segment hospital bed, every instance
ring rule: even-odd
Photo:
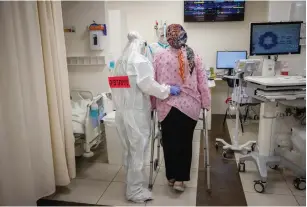
[[[103,116],[103,94],[96,95],[95,97],[91,91],[73,89],[70,92],[71,97],[72,115],[72,121],[73,131],[75,139],[76,155],[77,156],[83,155],[85,157],[91,157],[95,154],[90,149],[97,146],[101,143],[102,139],[102,129],[100,120]],[[98,117],[94,120],[90,115],[91,107],[97,103],[99,113]]]

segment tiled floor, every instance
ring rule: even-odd
[[[103,163],[104,159],[102,155],[98,155],[96,159],[92,159],[87,161],[82,158],[77,160],[77,178],[73,180],[69,186],[59,188],[56,193],[51,199],[57,200],[102,205],[117,205],[122,206],[137,205],[126,200],[125,195],[126,186],[125,179],[126,172],[123,166],[113,165]],[[199,133],[195,133],[195,136],[193,140],[193,153],[191,175],[191,181],[186,183],[187,184],[187,188],[185,192],[181,194],[175,193],[167,184],[165,177],[165,172],[162,148],[161,149],[161,166],[154,175],[154,183],[153,192],[154,200],[142,205],[154,206],[165,205],[176,206],[180,205],[191,206],[196,206],[196,197],[198,174],[199,151],[200,145]],[[150,168],[148,164],[145,169],[146,174],[149,175]],[[149,163],[150,157],[148,152],[147,161],[145,162]],[[148,186],[148,180],[144,185]]]
[[[262,194],[255,192],[254,187],[254,182],[252,181],[259,179],[259,175],[256,166],[251,162],[246,162],[246,172],[240,174],[240,176],[247,203],[250,206],[261,206],[265,205],[270,206],[294,206],[299,205],[306,206],[306,192],[295,189],[292,183],[293,179],[295,178],[292,173],[288,170],[273,170],[268,167],[268,183],[266,188],[266,192]],[[240,131],[239,142],[241,144],[249,140],[257,140],[258,132],[258,122],[254,122],[244,127],[245,132],[243,135]],[[227,124],[229,131],[234,133],[235,129],[235,120],[228,119]],[[236,154],[236,159],[240,158],[240,154]]]
[[[77,178],[73,180],[69,186],[58,188],[57,193],[50,198],[57,200],[102,205],[137,205],[126,200],[125,195],[126,184],[125,183],[125,170],[122,166],[105,164],[105,156],[100,154],[93,159],[87,160],[81,159],[77,160]],[[253,164],[246,162],[246,173],[240,173],[240,177],[247,204],[251,206],[271,205],[276,206],[287,205],[293,206],[306,204],[305,197],[305,191],[298,191],[292,186],[293,175],[288,171],[283,172],[279,171],[269,170],[269,181],[265,194],[255,193],[253,185],[253,180],[257,178],[258,174],[256,168]],[[185,192],[181,194],[176,193],[168,186],[164,175],[165,171],[163,157],[163,153],[161,153],[161,165],[154,177],[155,181],[153,191],[154,200],[140,205],[155,206],[167,205],[170,206],[196,206],[196,197],[201,195],[197,195],[198,187],[198,182],[203,182],[203,179],[198,179],[199,168],[200,140],[200,131],[196,130],[194,134],[193,143],[193,151],[191,175],[191,181],[187,183],[187,188]],[[252,123],[245,127],[245,133],[240,135],[240,142],[244,142],[251,139],[256,141],[257,137],[257,129],[258,125]],[[217,172],[220,166],[216,166],[216,168],[212,168],[212,176],[224,176],[226,172]],[[223,165],[222,157],[212,155],[211,162],[217,162],[217,165]],[[227,120],[228,129],[230,134],[234,131],[234,120]],[[221,192],[225,194],[235,192],[224,188],[219,188],[217,192]],[[213,195],[209,199],[222,199],[217,195]],[[231,201],[225,198],[224,206]],[[147,164],[145,171],[149,174],[149,167]],[[230,165],[227,169],[234,171]],[[232,180],[227,180],[227,182],[235,182]],[[236,197],[235,193],[230,198]],[[242,200],[244,200],[244,196],[242,192]],[[149,163],[149,156],[146,161]],[[204,175],[200,170],[200,175]],[[236,155],[237,160],[239,155]]]

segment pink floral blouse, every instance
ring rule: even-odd
[[[183,51],[185,58],[185,80],[184,84],[179,74],[178,50],[172,48],[168,48],[155,55],[154,60],[155,80],[161,84],[176,85],[181,86],[181,92],[179,96],[171,96],[164,100],[160,100],[152,97],[152,103],[153,107],[157,109],[159,121],[163,121],[170,111],[173,106],[191,118],[195,120],[199,119],[201,108],[205,108],[209,110],[211,105],[211,96],[210,91],[208,86],[206,74],[203,68],[201,58],[197,55],[195,55],[195,67],[191,76],[189,72],[187,59],[185,50]]]

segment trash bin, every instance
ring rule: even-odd
[[[122,151],[123,151],[119,136],[116,128],[115,121],[115,116],[116,112],[114,111],[113,111],[109,113],[103,118],[105,126],[106,141],[108,158],[108,163],[110,164],[121,165],[123,164],[122,159],[123,155]]]

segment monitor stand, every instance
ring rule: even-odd
[[[227,75],[230,76],[233,74],[233,69],[228,69]]]
[[[277,62],[273,59],[269,58],[264,58],[263,61],[262,69],[261,74],[263,76],[273,76],[277,75],[275,73],[275,62]]]

